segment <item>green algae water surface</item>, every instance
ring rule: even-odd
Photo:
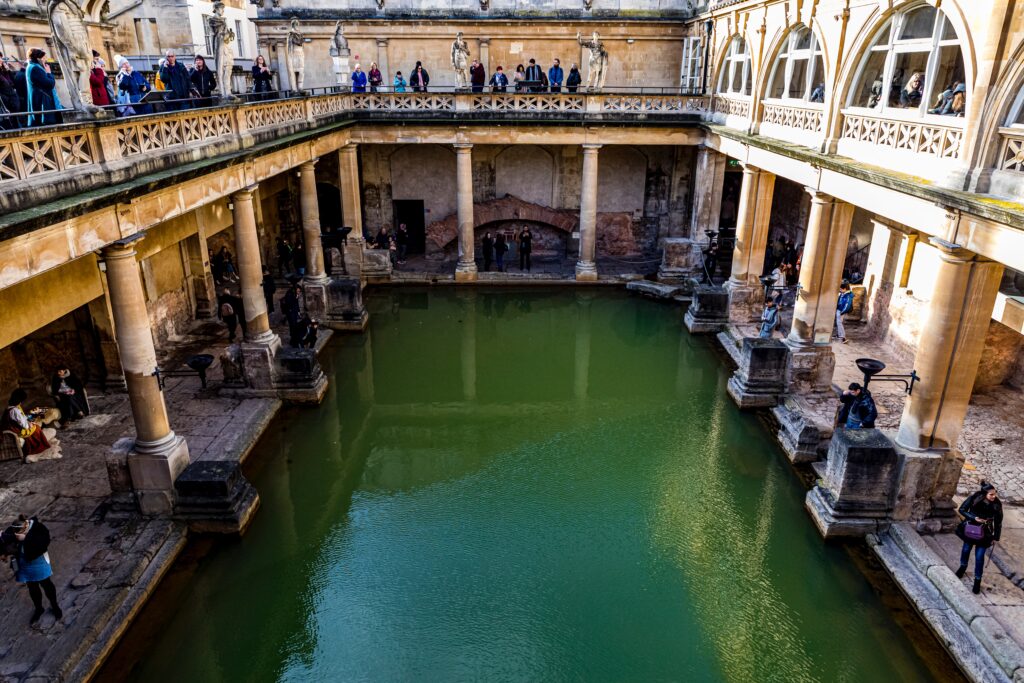
[[[930,681],[915,650],[843,550],[823,544],[802,506],[804,491],[757,419],[739,412],[725,393],[727,374],[707,346],[685,334],[678,309],[603,290],[478,290],[449,288],[418,291],[391,289],[369,295],[370,327],[364,335],[340,336],[324,355],[331,388],[321,407],[285,411],[251,457],[263,507],[243,540],[221,545],[200,561],[131,676],[142,681]]]

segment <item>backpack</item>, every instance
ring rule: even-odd
[[[225,302],[220,305],[220,313],[221,317],[226,317],[234,315],[234,310],[230,303]]]

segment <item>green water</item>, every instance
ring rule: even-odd
[[[369,296],[370,330],[335,341],[324,359],[332,384],[320,408],[287,411],[252,455],[262,507],[247,536],[205,555],[160,619],[158,633],[131,676],[138,681],[906,681],[931,679],[906,637],[842,549],[823,544],[802,506],[803,490],[756,418],[739,413],[725,393],[726,373],[708,347],[685,334],[678,310],[614,292],[389,289]]]

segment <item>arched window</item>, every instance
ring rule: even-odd
[[[903,110],[916,115],[932,114],[963,117],[966,107],[966,95],[964,59],[955,31],[943,12],[926,4],[895,13],[881,28],[863,58],[854,87],[850,92],[849,106],[866,107],[881,111]]]
[[[738,35],[732,38],[729,45],[729,49],[720,71],[717,92],[725,94],[750,95],[752,86],[751,69],[751,58],[744,39]]]
[[[782,47],[774,63],[766,97],[777,99],[794,99],[815,102],[823,102],[825,95],[824,65],[821,47],[813,31],[805,27],[794,28],[785,39]]]

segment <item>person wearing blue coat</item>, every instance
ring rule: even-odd
[[[366,93],[367,76],[361,69],[360,65],[356,63],[352,76],[352,92]]]
[[[59,124],[63,121],[62,116],[58,111],[62,106],[55,90],[55,79],[44,59],[45,53],[42,49],[34,48],[29,51],[29,62],[25,71],[26,87],[26,110],[29,114],[28,121],[28,127]]]
[[[550,89],[551,92],[560,92],[563,81],[564,75],[563,69],[561,68],[559,59],[555,58],[553,62],[553,66],[548,69],[548,77]]]
[[[151,89],[147,79],[140,72],[135,72],[127,59],[122,58],[120,64],[120,70],[116,78],[119,95],[118,97],[119,103],[132,103],[131,107],[119,108],[124,115],[140,114],[139,115],[152,113],[152,107],[148,104],[140,104],[141,100]]]

